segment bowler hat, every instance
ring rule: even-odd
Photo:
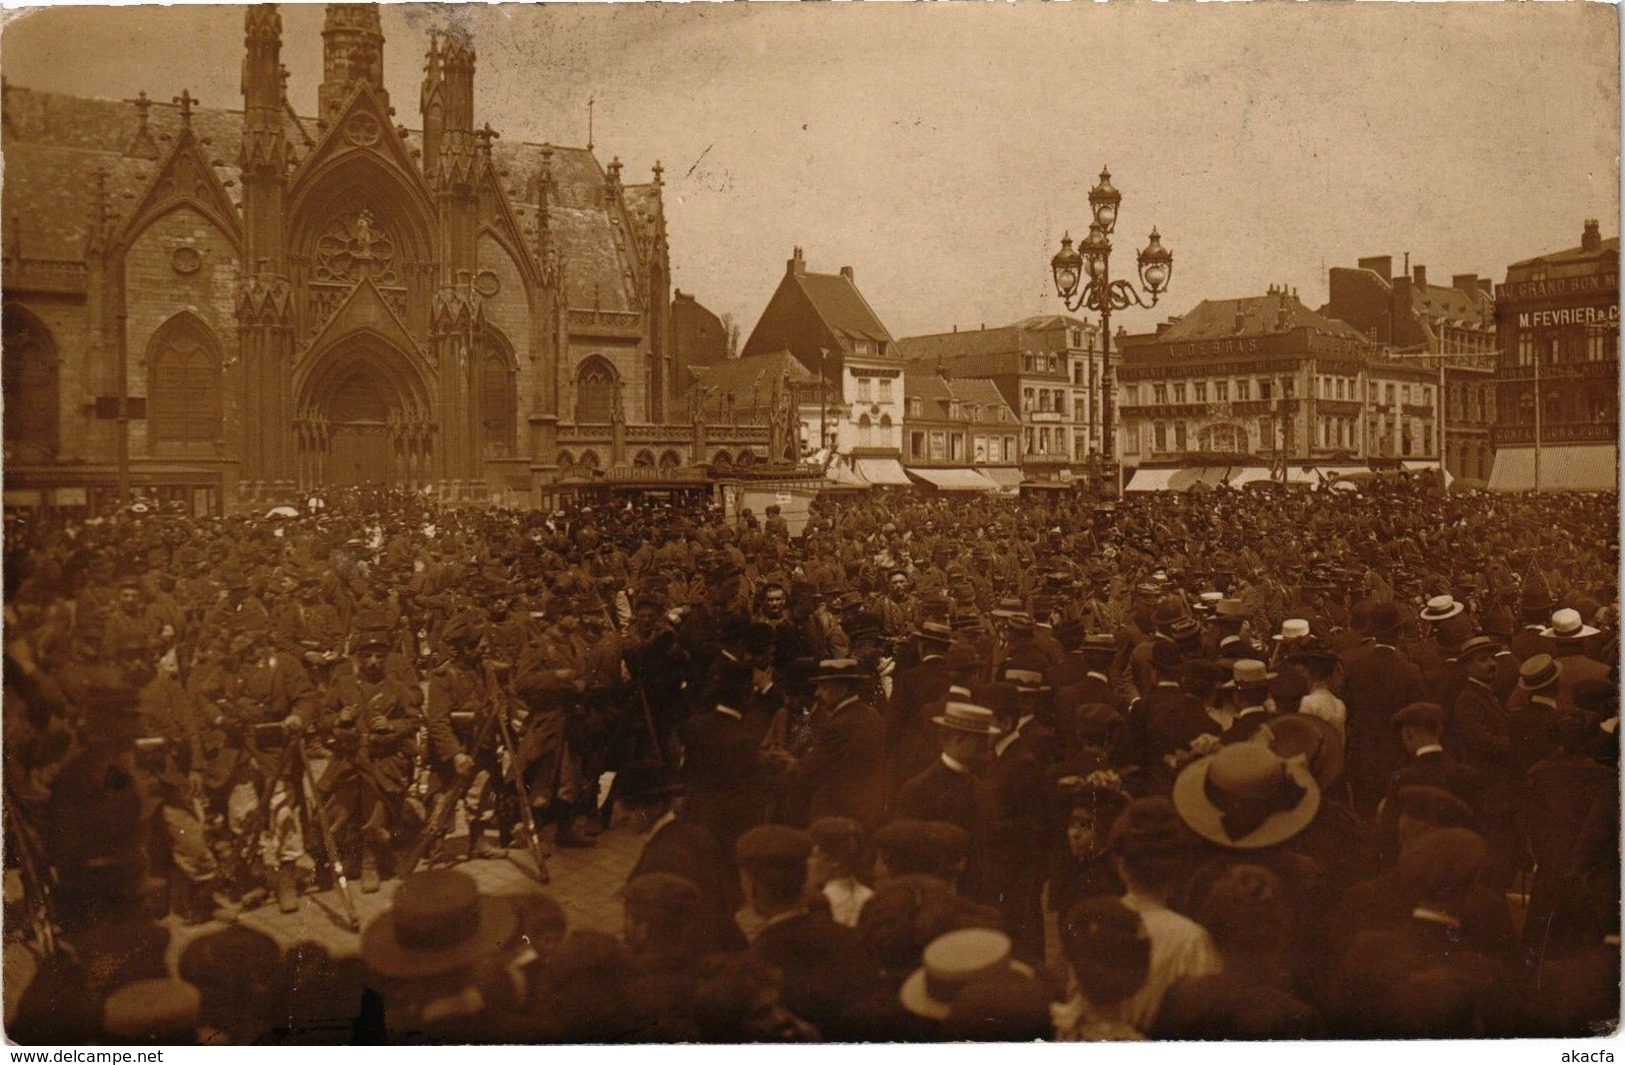
[[[804,864],[811,853],[814,843],[812,836],[803,830],[780,824],[771,823],[756,826],[741,835],[735,846],[736,862],[743,867],[778,866],[790,867]]]
[[[1436,703],[1420,701],[1411,703],[1395,712],[1391,718],[1391,725],[1397,729],[1408,725],[1412,725],[1436,731],[1443,727],[1444,717],[1444,708]]]
[[[199,988],[183,980],[168,978],[151,978],[133,981],[114,990],[103,1003],[102,1024],[108,1033],[127,1043],[156,1043],[186,1045],[195,1043],[201,1016],[202,998]]]
[[[1234,743],[1187,767],[1176,780],[1172,795],[1173,805],[1186,825],[1205,839],[1233,849],[1257,849],[1281,843],[1300,833],[1313,819],[1321,804],[1321,790],[1304,758],[1283,758],[1262,743]]]
[[[501,950],[510,941],[517,926],[516,913],[505,899],[482,895],[472,877],[458,870],[426,870],[408,876],[396,891],[392,906],[366,927],[361,938],[361,954],[365,964],[382,975],[393,978],[422,978],[450,972]]]

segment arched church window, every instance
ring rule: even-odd
[[[645,449],[638,452],[634,458],[633,465],[637,468],[652,468],[656,466],[656,458],[652,451]]]
[[[661,469],[673,469],[683,465],[682,458],[676,451],[668,449],[661,454],[659,464]]]
[[[617,387],[617,376],[613,366],[606,360],[598,356],[593,356],[584,361],[578,369],[576,381],[576,423],[581,424],[610,424],[613,420]]]
[[[370,210],[363,208],[352,216],[346,214],[333,219],[317,242],[313,275],[315,280],[327,282],[353,282],[368,278],[381,285],[396,285],[399,281],[396,266],[396,242],[378,222]]]
[[[505,341],[499,336],[488,334],[481,336],[478,346],[480,374],[480,410],[484,447],[487,454],[509,457],[517,452],[517,407],[516,374],[510,367]]]
[[[154,442],[177,443],[210,443],[222,438],[221,362],[216,341],[205,323],[188,314],[172,318],[154,336],[148,360],[148,413],[149,435]]]
[[[3,385],[5,459],[15,461],[45,461],[56,455],[58,439],[59,386],[57,348],[50,330],[30,311],[18,305],[8,303],[3,310],[3,336],[0,340],[3,362],[0,372],[0,381]]]

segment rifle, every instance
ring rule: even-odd
[[[542,883],[549,883],[550,875],[541,843],[522,768],[519,763],[519,749],[507,718],[506,708],[498,697],[503,693],[495,681],[491,664],[487,662],[485,666],[488,684],[495,693],[491,714],[496,717],[502,741],[508,753],[507,771],[520,803],[523,824],[527,837],[527,846],[536,865],[538,880]]]
[[[403,878],[411,874],[430,852],[437,847],[452,826],[457,804],[463,800],[479,770],[476,758],[465,771],[456,774],[450,784],[437,796],[417,842],[404,858],[400,874]],[[479,722],[470,752],[478,752],[485,747],[495,726],[494,714],[487,714],[484,720]]]
[[[332,828],[308,762],[304,757],[297,738],[290,737],[290,749],[295,749],[301,773],[300,788],[308,788],[308,802],[318,824],[333,872],[338,883],[348,919],[350,932],[359,932],[361,928],[360,917],[345,873]]]
[[[25,918],[44,958],[54,955],[57,949],[57,923],[53,913],[49,880],[50,869],[40,853],[38,836],[8,780],[4,789],[5,802],[11,830],[11,842],[17,852],[23,891],[23,906]]]

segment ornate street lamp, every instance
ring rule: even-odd
[[[1111,367],[1111,312],[1135,305],[1146,308],[1154,307],[1171,280],[1173,256],[1161,243],[1160,235],[1154,227],[1146,247],[1137,256],[1139,278],[1144,294],[1127,281],[1110,279],[1110,260],[1112,245],[1109,239],[1115,228],[1122,195],[1111,183],[1109,170],[1103,169],[1089,196],[1093,218],[1088,235],[1075,250],[1069,234],[1064,235],[1061,249],[1052,259],[1052,270],[1057,291],[1069,313],[1085,308],[1100,313],[1102,320],[1102,456],[1108,464],[1114,461],[1115,378]]]

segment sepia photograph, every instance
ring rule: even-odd
[[[3,387],[3,1037],[14,1047],[158,1049],[269,1046],[1203,1043],[1558,1040],[1575,1054],[1607,1053],[1621,1019],[1619,454],[1620,8],[1604,3],[669,2],[23,5],[0,7],[0,383]]]

